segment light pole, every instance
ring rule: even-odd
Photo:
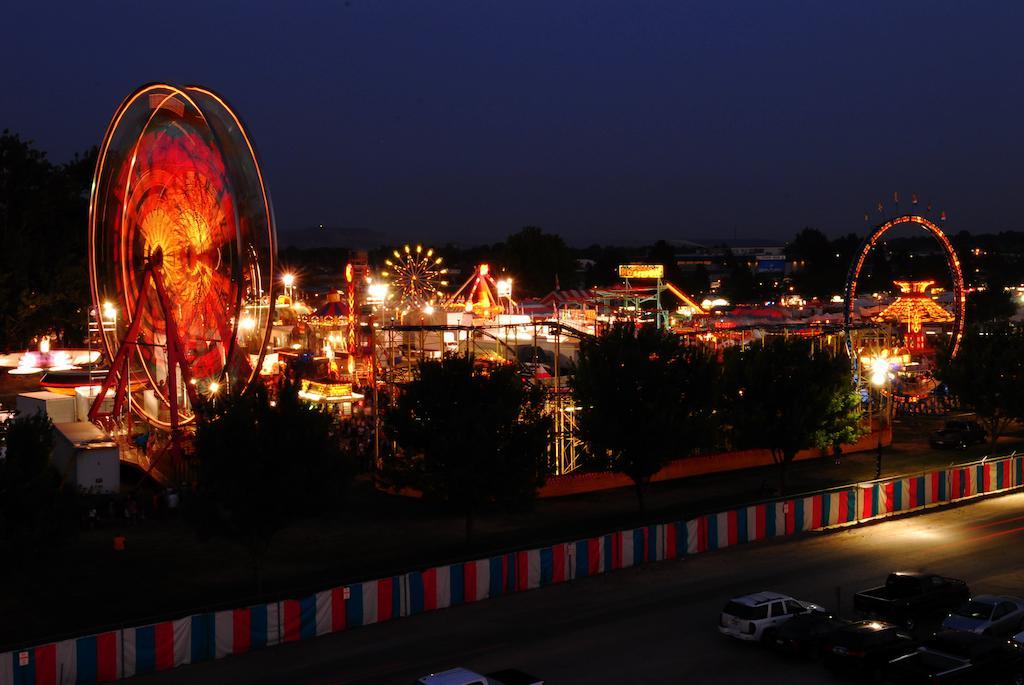
[[[890,362],[888,358],[880,354],[871,358],[870,374],[870,383],[879,393],[879,411],[881,411],[885,388],[887,388],[890,380]],[[883,427],[880,422],[876,451],[876,479],[881,477],[882,459],[882,436],[881,431]],[[886,401],[886,412],[888,417],[891,400],[891,395]],[[871,426],[871,417],[869,408],[869,430]]]
[[[378,384],[379,367],[378,367],[376,331],[377,322],[375,314],[379,305],[386,312],[386,302],[389,295],[389,287],[387,283],[372,283],[367,286],[367,300],[371,305],[373,314],[370,321],[370,349],[372,361],[372,382],[374,433],[374,467],[380,470],[380,414]]]

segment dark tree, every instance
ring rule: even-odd
[[[0,348],[24,347],[35,336],[53,332],[61,344],[82,342],[85,331],[89,294],[88,277],[85,265],[88,196],[96,149],[61,166],[49,162],[44,154],[16,135],[5,131],[0,136],[0,246],[0,344]]]
[[[956,357],[950,361],[942,354],[937,376],[961,402],[974,411],[986,430],[993,446],[1011,421],[1024,419],[1024,395],[1021,391],[1024,383],[1024,334],[1016,327],[1002,326],[982,331],[975,327],[969,330]]]
[[[724,259],[724,266],[727,271],[727,276],[722,285],[721,292],[732,304],[747,303],[756,299],[757,291],[757,284],[751,265],[743,258],[734,254],[731,250],[727,250]]]
[[[827,302],[834,295],[842,292],[849,260],[843,262],[841,254],[821,231],[811,228],[803,228],[786,247],[786,258],[795,264],[793,279],[797,292],[806,298],[816,297]]]
[[[975,290],[968,293],[966,304],[966,319],[974,324],[979,324],[1008,319],[1016,314],[1017,308],[1010,293],[1001,288],[994,288],[990,287],[983,290]]]
[[[894,270],[892,263],[892,257],[888,243],[884,241],[875,246],[868,255],[861,270],[861,274],[858,279],[857,292],[861,294],[866,294],[872,292],[882,292],[894,290],[893,281],[896,277],[895,273],[904,273]]]
[[[223,537],[241,545],[249,555],[258,592],[262,593],[263,565],[273,538],[277,533],[296,521],[338,507],[344,503],[354,471],[352,458],[342,451],[337,418],[322,410],[310,408],[298,398],[296,386],[289,383],[283,389],[273,405],[261,385],[246,395],[225,398],[202,408],[196,434],[195,457],[197,468],[197,487],[185,501],[187,518],[201,538]]]
[[[675,254],[675,249],[667,242],[663,240],[659,240],[647,249],[647,259],[650,263],[663,265],[664,269],[664,280],[676,284],[682,283],[682,273],[678,266]]]
[[[513,366],[500,366],[485,370],[475,370],[473,358],[464,356],[447,356],[443,360],[423,362],[417,369],[415,379],[403,389],[387,419],[387,428],[403,452],[394,456],[386,466],[389,478],[395,485],[415,488],[422,492],[425,499],[443,504],[464,515],[467,545],[472,542],[475,518],[481,511],[496,507],[507,509],[519,507],[531,502],[546,478],[550,420],[543,413],[543,393],[524,384]]]
[[[571,251],[560,236],[544,232],[541,228],[530,226],[523,229],[507,238],[502,251],[502,260],[509,273],[514,275],[516,291],[525,296],[542,296],[555,289],[556,284],[562,288],[572,288],[576,286],[576,263]]]
[[[582,342],[572,386],[579,407],[578,422],[579,435],[587,442],[589,455],[596,467],[623,473],[634,481],[640,509],[644,509],[644,496],[652,478],[670,459],[685,456],[713,440],[713,407],[718,374],[717,365],[702,346],[685,346],[680,337],[651,326],[637,328],[630,324],[618,324],[600,337]]]
[[[593,260],[593,264],[588,267],[584,275],[585,281],[583,285],[587,287],[610,285],[621,281],[618,275],[618,265],[627,262],[626,250],[618,247],[593,245],[582,252],[584,257]]]
[[[0,424],[0,437],[6,453],[0,460],[0,557],[13,560],[26,550],[36,551],[61,540],[75,532],[76,514],[76,500],[74,490],[64,487],[62,476],[52,464],[53,436],[52,423],[45,415],[37,414],[31,416],[12,419]]]
[[[699,302],[702,295],[708,293],[710,289],[710,277],[707,269],[704,264],[698,264],[693,270],[685,271],[681,271],[677,285],[688,295]]]
[[[750,448],[768,448],[779,468],[780,490],[785,493],[787,468],[800,450],[814,447],[816,439],[834,421],[837,395],[849,395],[853,390],[850,365],[846,356],[815,348],[805,339],[773,337],[743,348],[729,348],[725,354],[725,410],[738,446]]]

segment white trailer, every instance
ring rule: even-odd
[[[53,456],[54,465],[72,483],[84,491],[103,493],[117,492],[120,487],[120,469],[119,446],[108,437],[105,433],[90,422],[73,422],[67,423],[55,424],[55,440]]]
[[[15,404],[19,416],[27,417],[36,414],[42,414],[49,417],[54,424],[76,422],[76,414],[75,397],[47,391],[20,393]]]

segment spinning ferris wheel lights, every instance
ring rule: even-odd
[[[400,250],[396,249],[392,251],[392,258],[385,259],[386,269],[381,272],[382,276],[387,279],[399,298],[401,306],[409,308],[418,308],[431,303],[442,296],[441,289],[449,285],[446,277],[448,270],[443,264],[443,258],[435,255],[433,248],[424,249],[419,243],[414,248],[407,244]]]
[[[92,420],[119,415],[124,404],[154,425],[172,429],[193,419],[197,388],[246,390],[258,374],[272,323],[276,237],[270,202],[253,146],[239,118],[219,95],[195,85],[183,88],[160,83],[143,86],[125,100],[116,111],[100,148],[89,205],[89,272],[95,310],[120,312],[110,326],[103,325],[103,342],[111,367],[89,414]],[[114,391],[113,411],[102,409],[105,394]]]

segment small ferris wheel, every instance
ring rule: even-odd
[[[448,285],[446,278],[447,268],[443,267],[443,258],[435,255],[433,248],[424,249],[421,245],[411,246],[407,244],[400,250],[393,250],[392,257],[385,260],[386,269],[380,274],[389,280],[391,287],[396,291],[399,307],[403,309],[414,309],[433,304],[437,300],[442,299],[442,289]]]

